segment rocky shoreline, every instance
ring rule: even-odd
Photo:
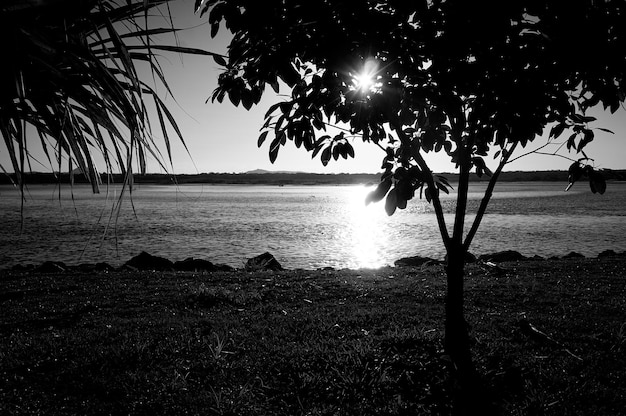
[[[91,264],[68,265],[60,261],[46,261],[40,264],[19,264],[3,270],[22,272],[51,273],[102,271],[106,272],[123,271],[133,272],[137,271],[186,272],[223,272],[250,271],[281,271],[285,270],[277,259],[269,252],[248,259],[243,268],[239,269],[225,264],[215,263],[205,259],[199,259],[191,257],[178,261],[174,261],[142,251],[141,253],[133,257],[118,268],[106,262]],[[591,258],[574,251],[560,257],[556,256],[547,258],[536,255],[531,258],[511,249],[477,256],[471,253],[467,254],[466,262],[470,264],[475,262],[491,265],[504,262],[535,260],[533,261],[570,259],[580,259]],[[445,264],[445,261],[438,260],[430,257],[415,256],[398,259],[394,263],[394,267],[424,267]],[[599,253],[595,258],[626,257],[626,251],[621,253],[608,249]],[[331,266],[321,270],[335,270]]]

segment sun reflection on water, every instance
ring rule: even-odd
[[[388,265],[384,258],[382,250],[388,243],[388,237],[384,230],[384,222],[387,217],[380,204],[375,204],[365,205],[365,197],[372,189],[364,186],[359,186],[351,189],[349,193],[348,200],[349,219],[350,223],[348,228],[349,234],[346,243],[351,244],[352,252],[355,263],[354,267],[361,268],[378,268]]]

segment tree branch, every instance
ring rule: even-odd
[[[519,159],[527,156],[532,154],[536,154],[560,157],[571,161],[575,161],[575,160],[566,156],[556,153],[564,146],[565,142],[560,143],[559,147],[552,153],[544,152],[540,152],[540,150],[552,144],[558,144],[556,143],[549,142],[534,150],[527,152],[512,159],[507,162],[511,163]]]
[[[471,167],[471,163],[468,150],[464,144],[459,140],[457,142],[459,146],[459,162],[460,166],[458,190],[457,191],[457,200],[455,214],[454,226],[452,239],[455,243],[460,245],[462,242],[464,227],[465,216],[466,212],[469,183],[469,176]]]
[[[463,248],[467,251],[478,229],[494,190],[497,181],[504,167],[517,146],[517,142],[514,142],[509,151],[505,154],[503,156],[498,167],[491,177],[483,198],[480,205],[473,223],[467,235],[463,244]]]
[[[432,201],[435,212],[440,233],[445,247],[448,248],[450,244],[450,238],[445,220],[441,203],[434,180],[432,172],[418,149],[412,153],[414,158],[420,168],[426,175],[426,182],[432,191]],[[411,146],[407,137],[401,128],[396,128],[397,134],[403,145]]]
[[[439,196],[437,192],[433,192],[431,195],[439,229],[445,247],[448,248],[450,244],[450,238],[444,216],[443,210]],[[415,158],[418,165],[427,175],[427,183],[430,188],[434,190],[437,190],[431,170],[419,152],[416,152]]]

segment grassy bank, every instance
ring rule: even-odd
[[[442,266],[391,269],[344,271],[227,272],[210,274],[130,272],[43,274],[0,271],[0,414],[119,414],[316,415],[449,414],[452,388],[447,378],[447,359],[441,352],[444,288]],[[493,400],[508,415],[619,415],[626,409],[626,257],[502,263],[500,273],[473,265],[468,268],[467,311],[475,339],[474,352]],[[528,324],[548,335],[549,339],[529,329]]]

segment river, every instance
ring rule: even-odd
[[[432,207],[424,200],[410,200],[407,208],[388,218],[381,203],[365,206],[364,201],[368,189],[363,186],[142,185],[135,188],[131,198],[125,197],[116,212],[120,189],[114,186],[94,196],[87,186],[62,187],[60,196],[55,185],[30,185],[21,214],[19,193],[11,186],[0,186],[0,268],[21,264],[37,264],[47,260],[63,261],[69,264],[107,262],[118,266],[142,250],[177,261],[192,256],[240,268],[250,257],[269,251],[287,268],[374,268],[392,264],[398,258],[416,255],[443,258],[444,252]],[[564,192],[565,183],[521,182],[499,184],[470,251],[480,254],[509,249],[518,251],[525,255],[561,256],[573,251],[592,257],[607,249],[626,251],[626,183],[611,182],[605,195],[593,195],[585,183],[578,183],[568,192]],[[474,212],[480,201],[485,183],[471,185],[469,209]],[[443,202],[447,220],[451,222],[455,199],[444,195]]]

